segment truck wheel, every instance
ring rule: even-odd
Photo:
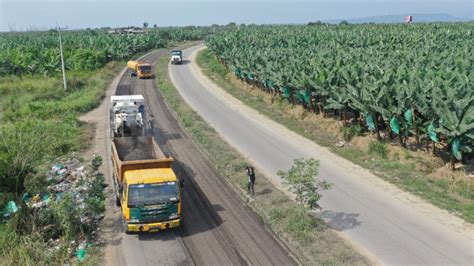
[[[128,227],[126,222],[125,222],[123,218],[122,219],[122,228],[124,233],[128,235],[132,233],[129,231],[128,232]]]

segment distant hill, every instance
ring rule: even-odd
[[[344,20],[350,23],[372,23],[370,22],[379,23],[404,23],[404,17],[408,15],[413,15],[413,23],[420,22],[458,22],[469,21],[469,19],[456,17],[445,13],[440,13],[438,14],[409,14],[377,16],[360,18],[344,19],[336,19],[326,20],[323,22],[330,23],[339,23]]]

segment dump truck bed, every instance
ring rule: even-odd
[[[112,148],[112,159],[118,183],[121,183],[123,178],[123,173],[128,170],[134,170],[158,168],[170,168],[174,158],[164,156],[165,155],[151,136],[147,136],[145,137],[122,137],[113,139]]]
[[[122,137],[113,139],[117,152],[118,156],[121,161],[147,160],[160,159],[165,159],[166,157],[155,142],[152,137]]]

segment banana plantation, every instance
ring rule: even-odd
[[[62,32],[62,38],[64,50],[65,64],[67,69],[80,71],[95,70],[103,66],[108,62],[114,60],[123,60],[131,58],[135,54],[148,51],[152,49],[165,47],[170,42],[176,42],[188,40],[198,40],[210,33],[212,28],[207,27],[186,27],[182,28],[170,27],[150,30],[146,34],[126,35],[113,35],[101,30],[71,31]],[[18,75],[25,74],[40,74],[49,75],[61,72],[61,64],[59,46],[59,34],[55,29],[47,32],[7,33],[0,35],[0,75],[14,74]]]
[[[409,138],[418,144],[430,145],[434,148],[436,143],[440,143],[452,152],[452,158],[462,159],[463,154],[472,153],[474,141],[474,48],[473,23],[452,23],[448,24],[420,24],[412,25],[392,24],[290,26],[265,26],[245,27],[212,35],[208,39],[207,45],[217,56],[219,60],[233,71],[241,79],[273,94],[279,94],[294,104],[301,104],[310,111],[324,114],[336,114],[350,126],[358,123],[381,138],[381,132],[397,139],[403,147]]]

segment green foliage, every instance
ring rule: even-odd
[[[0,256],[8,261],[25,261],[25,264],[33,264],[29,261],[34,261],[38,264],[63,264],[69,260],[70,253],[69,249],[74,250],[75,246],[71,245],[71,241],[85,240],[90,241],[94,239],[93,231],[97,228],[97,223],[94,219],[102,214],[105,210],[105,196],[103,192],[104,184],[104,176],[96,171],[101,163],[101,158],[97,156],[90,164],[86,177],[81,177],[70,189],[59,194],[45,190],[38,194],[43,201],[46,195],[49,199],[45,207],[39,208],[29,207],[24,201],[20,201],[20,209],[4,224],[0,224],[0,233]],[[11,251],[3,250],[6,238],[10,238]],[[36,252],[31,248],[39,248],[41,252]],[[50,248],[52,244],[56,248]],[[49,240],[53,239],[54,243]]]
[[[388,150],[386,145],[387,144],[376,141],[373,141],[369,143],[369,144],[368,150],[369,154],[372,154],[380,156],[382,158],[387,158],[388,152]]]
[[[68,241],[74,240],[77,235],[77,232],[81,232],[81,223],[79,219],[78,220],[79,215],[78,211],[72,200],[71,195],[67,194],[58,203],[54,203],[51,205],[52,209],[52,219],[56,225],[55,229],[59,231],[62,236]]]
[[[280,170],[277,174],[284,179],[284,184],[290,187],[290,191],[296,194],[296,200],[300,203],[310,208],[310,209],[319,208],[318,202],[321,197],[320,191],[329,189],[333,185],[318,177],[319,169],[319,161],[314,159],[306,159],[303,158],[299,159],[295,159],[292,168],[286,172]]]
[[[322,224],[318,224],[318,220],[317,220],[310,216],[306,207],[301,206],[297,206],[292,208],[280,208],[276,207],[269,212],[269,216],[268,223],[273,227],[280,226],[293,237],[305,246],[311,244],[311,240],[315,237],[311,234],[318,225],[323,226]]]
[[[347,146],[343,149],[332,149],[336,154],[366,168],[375,168],[377,175],[383,179],[392,183],[403,189],[412,193],[437,206],[448,210],[469,222],[474,222],[474,183],[469,180],[460,180],[449,177],[450,182],[448,194],[440,192],[434,183],[432,177],[419,170],[413,162],[406,163],[401,161],[396,161],[389,158],[385,159],[374,158],[374,160],[367,160],[368,156],[368,152],[360,148]],[[210,68],[206,65],[203,65],[203,61],[197,60],[198,65],[203,69],[203,73],[229,93],[249,106],[264,114],[273,120],[285,126],[323,146],[332,147],[339,140],[331,133],[322,128],[317,127],[320,124],[302,120],[297,120],[291,115],[284,112],[283,108],[286,104],[283,98],[277,96],[277,101],[270,105],[265,105],[264,101],[246,101],[246,99],[251,98],[252,94],[235,85],[228,77],[222,78],[211,72],[205,70]],[[402,154],[406,161],[415,158],[405,149]],[[208,61],[218,64],[218,61],[212,56]],[[427,169],[435,169],[436,163],[431,164]],[[421,125],[421,127],[427,128],[429,123]],[[474,142],[469,146],[474,147]],[[227,73],[233,73],[229,69]],[[315,126],[318,130],[314,130]],[[415,184],[413,180],[417,181]]]
[[[102,157],[99,155],[94,155],[94,156],[91,162],[91,166],[93,167],[93,170],[97,171],[101,165],[102,165],[103,161]]]
[[[101,30],[67,31],[62,33],[65,63],[68,70],[82,71],[99,69],[112,60],[124,60],[132,58],[135,54],[144,52],[153,49],[165,47],[171,43],[180,41],[201,39],[220,28],[200,27],[170,27],[151,30],[143,34],[128,35],[124,34],[110,34]],[[0,76],[11,74],[40,74],[49,75],[60,73],[61,67],[58,38],[58,33],[53,30],[46,32],[8,33],[0,34]]]
[[[300,91],[310,91],[326,109],[349,110],[373,116],[374,120],[387,124],[394,117],[400,120],[400,129],[402,137],[412,134],[417,134],[424,129],[423,124],[434,121],[437,126],[436,131],[444,135],[450,144],[454,138],[460,139],[462,151],[471,152],[474,139],[474,103],[472,51],[474,40],[472,33],[473,23],[433,23],[408,25],[394,24],[352,25],[340,22],[346,25],[319,26],[251,26],[232,31],[226,31],[210,36],[207,44],[228,67],[243,79],[247,73],[252,73],[252,83],[264,85],[270,81],[274,85],[270,90],[282,93],[285,98],[308,105],[308,101],[302,101]],[[400,119],[408,112],[415,123]],[[417,132],[412,128],[417,125]]]
[[[24,184],[25,178],[30,177],[34,173],[35,167],[51,149],[52,133],[54,129],[54,125],[44,123],[38,120],[23,120],[14,124],[12,123],[4,124],[0,126],[0,160],[0,187],[10,192],[21,193],[24,189]]]
[[[40,260],[44,257],[45,253],[46,245],[37,239],[35,235],[19,235],[13,230],[9,224],[0,224],[0,256],[2,265],[37,265]]]
[[[359,125],[355,125],[348,127],[344,127],[340,130],[342,130],[344,140],[349,141],[354,137],[356,136],[360,136],[363,132],[364,128]]]
[[[213,60],[212,61],[213,55],[214,56],[212,51],[207,49],[200,53],[199,53],[196,60],[197,60],[201,62],[209,67],[208,69],[213,73],[215,73],[221,77],[223,78],[225,77],[227,73],[227,69],[217,62]]]

